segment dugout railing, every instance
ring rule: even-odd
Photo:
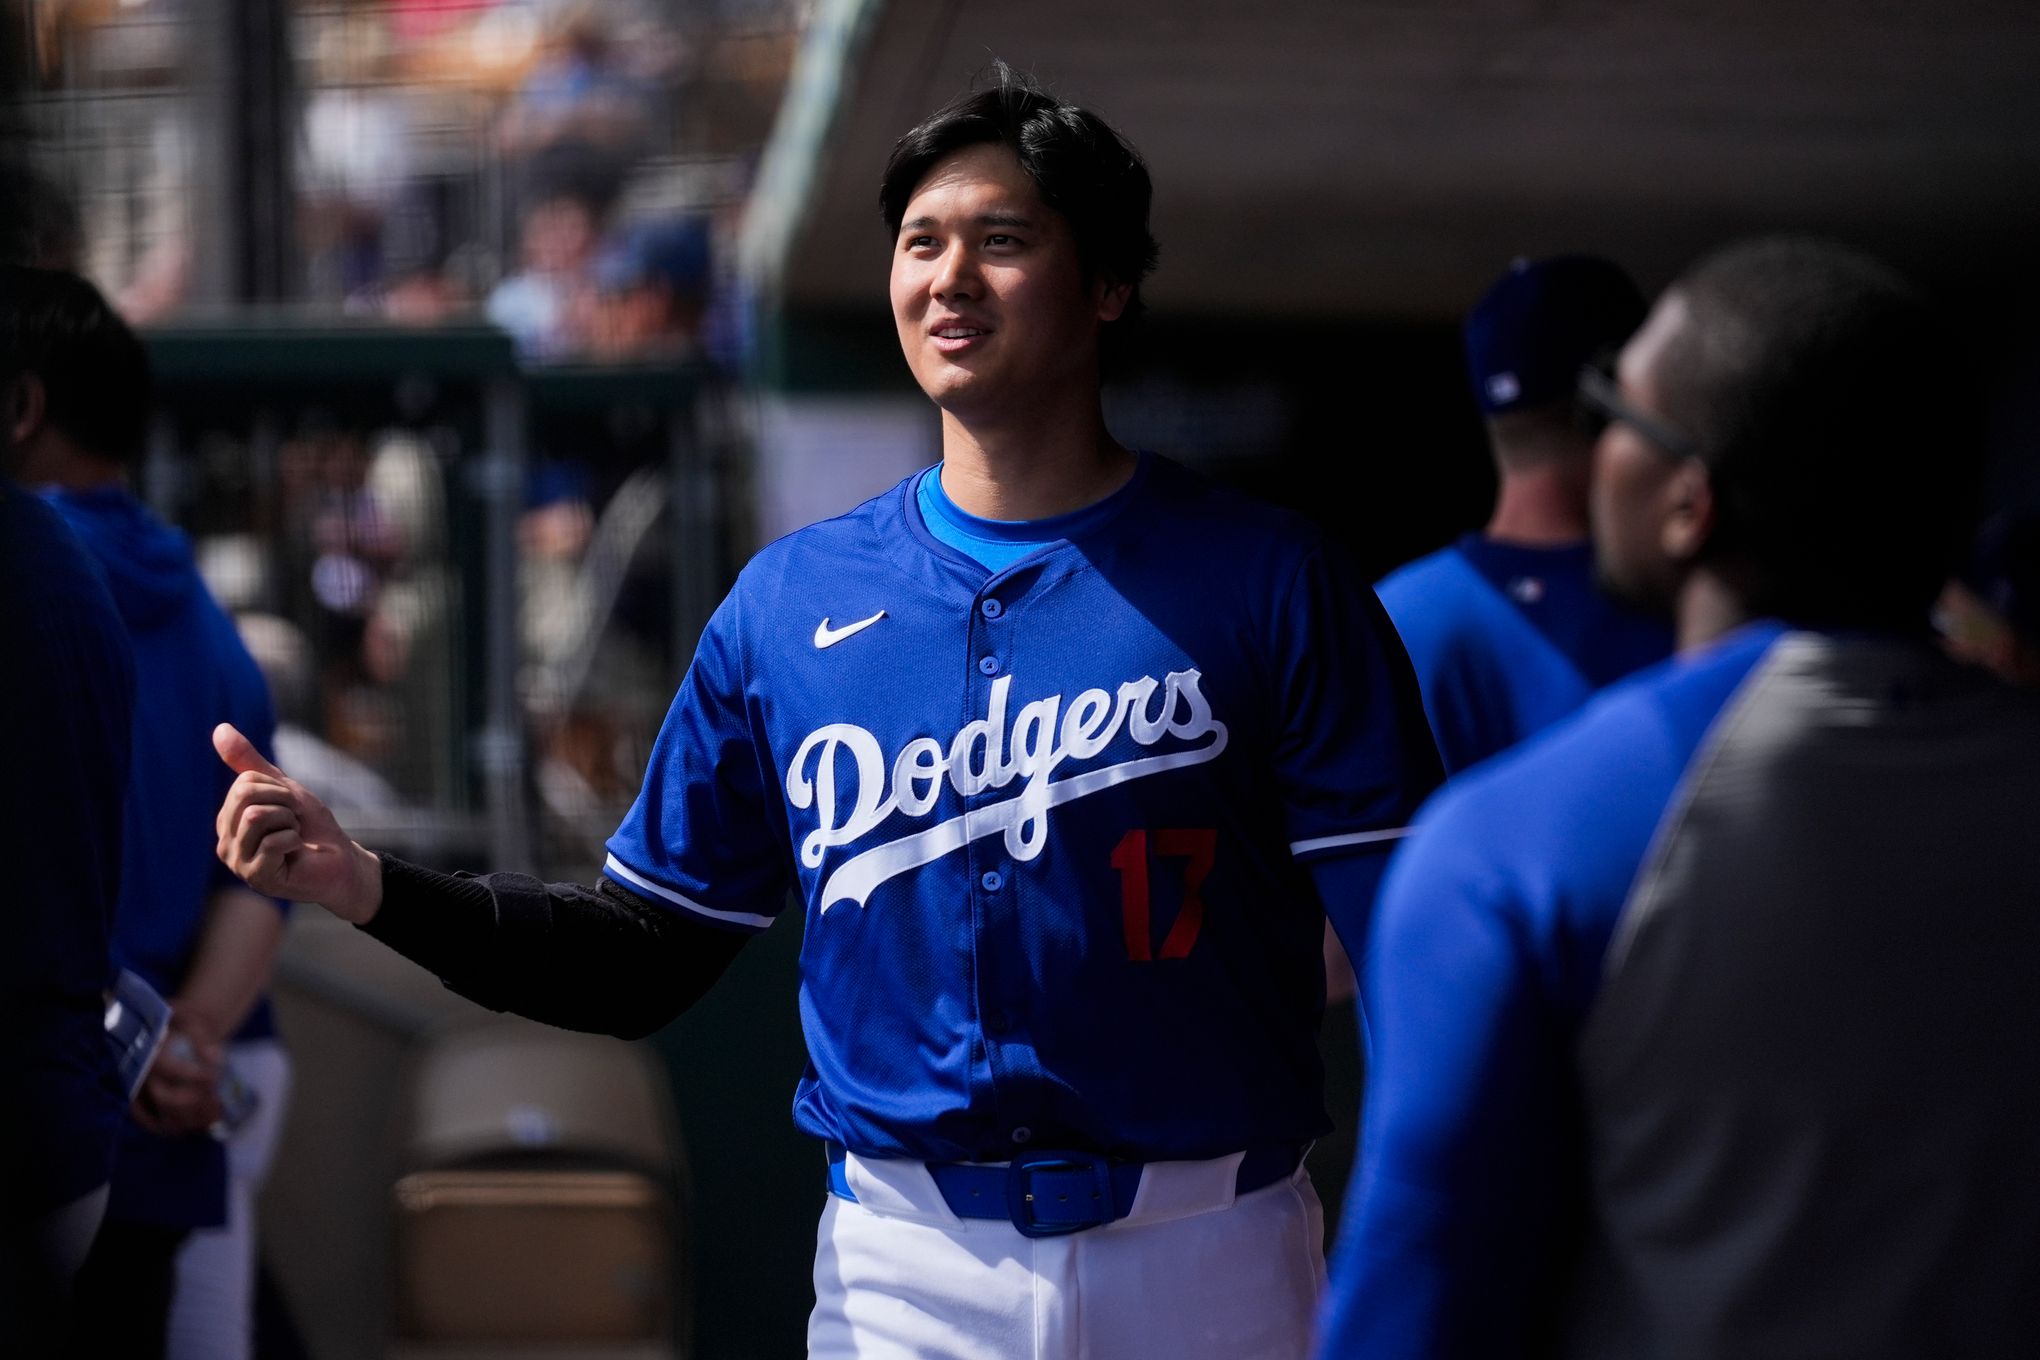
[[[189,532],[207,580],[238,618],[271,679],[288,745],[363,842],[438,861],[567,873],[582,868],[623,809],[649,739],[726,578],[724,471],[698,434],[702,376],[691,363],[523,370],[506,336],[486,325],[415,328],[240,311],[227,318],[148,331],[158,410],[141,486],[154,508]]]

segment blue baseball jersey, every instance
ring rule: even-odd
[[[1001,1161],[1027,1143],[1148,1159],[1210,1157],[1268,1142],[1302,1142],[1326,1130],[1316,1038],[1322,1007],[1322,911],[1306,865],[1320,857],[1380,854],[1439,775],[1406,661],[1372,593],[1299,518],[1218,490],[1166,460],[1146,455],[1109,514],[994,571],[937,539],[921,519],[912,478],[852,512],[778,541],[750,563],[712,621],[660,733],[639,798],[608,846],[609,876],[695,919],[747,932],[766,928],[794,889],[806,913],[800,1005],[811,1065],[795,1094],[796,1123],[865,1155]]]
[[[1398,569],[1379,584],[1379,595],[1409,653],[1446,769],[1454,773],[1517,743],[1576,710],[1601,687],[1670,655],[1672,640],[1668,624],[1623,607],[1596,588],[1589,544],[1537,548],[1496,542],[1471,533],[1456,543]]]

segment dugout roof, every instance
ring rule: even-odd
[[[768,296],[805,311],[883,305],[886,245],[875,209],[877,177],[892,139],[997,54],[1106,115],[1144,151],[1155,173],[1163,264],[1150,291],[1156,306],[1182,313],[1425,318],[1454,317],[1513,255],[1584,249],[1615,255],[1652,288],[1703,248],[1742,231],[1793,228],[1840,233],[1924,274],[1963,284],[2016,266],[2040,212],[2040,25],[2031,1],[1521,0],[1112,0],[819,0],[746,229],[746,267]]]

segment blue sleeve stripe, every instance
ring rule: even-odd
[[[612,854],[606,857],[604,872],[686,911],[725,925],[733,925],[762,931],[773,923],[774,918],[768,915],[718,910],[704,906],[673,890],[652,881],[621,863]]]
[[[1302,855],[1324,850],[1353,847],[1398,840],[1411,834],[1413,827],[1401,827],[1392,829],[1369,831],[1315,838],[1292,842],[1289,847],[1293,855]]]

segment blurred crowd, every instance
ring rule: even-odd
[[[277,699],[280,747],[295,751],[290,766],[334,804],[382,823],[402,822],[413,810],[463,808],[469,800],[463,736],[471,712],[473,586],[463,578],[456,539],[479,532],[474,510],[449,486],[460,460],[444,429],[368,428],[314,409],[277,447],[274,484],[218,524],[195,527],[197,564],[217,597],[235,616]],[[570,861],[586,853],[586,839],[627,806],[645,738],[667,696],[671,585],[657,528],[666,510],[666,479],[660,465],[612,469],[613,458],[544,459],[530,471],[516,512],[518,712],[530,742],[544,843]],[[232,505],[245,469],[231,463],[229,472],[198,488],[197,499]]]
[[[723,3],[678,11],[643,0],[516,0],[351,4],[291,0],[287,130],[267,169],[286,181],[290,216],[283,279],[265,284],[273,296],[419,326],[484,315],[510,330],[528,361],[609,363],[665,361],[723,346],[727,239],[761,129],[724,127],[689,111],[731,78],[706,60],[721,45],[744,40],[777,53],[750,78],[766,90],[781,76],[794,17],[789,5]],[[207,11],[158,0],[114,7],[59,2],[34,7],[32,128],[54,148],[58,188],[87,211],[72,218],[67,254],[107,288],[137,325],[216,307],[241,293],[201,221],[217,214],[217,146],[206,143]]]
[[[328,78],[307,100],[304,140],[308,266],[318,289],[331,290],[349,310],[425,324],[479,309],[510,332],[528,360],[608,362],[672,357],[692,350],[707,306],[714,221],[707,210],[678,211],[665,202],[674,190],[655,163],[687,51],[672,32],[644,12],[583,2],[515,16],[483,5],[432,12],[394,11],[388,41],[364,44],[343,28],[321,54]],[[374,79],[397,55],[477,42],[479,35],[534,25],[540,30],[529,60],[503,93],[483,135],[510,229],[505,250],[488,262],[474,237],[463,241],[447,183],[420,162],[431,143],[413,92]]]
[[[768,108],[789,56],[798,6],[741,0],[676,9],[642,0],[463,0],[459,3],[290,2],[288,153],[293,303],[407,327],[485,321],[510,334],[523,365],[640,369],[733,358],[742,341],[727,247],[762,127],[733,122],[726,86],[736,81]],[[288,730],[317,735],[324,759],[381,812],[466,804],[465,726],[478,699],[474,591],[458,555],[479,536],[473,501],[453,476],[473,436],[452,434],[442,413],[397,423],[336,404],[295,408],[265,432],[240,411],[173,433],[189,475],[173,470],[207,581],[237,614],[262,617],[263,659],[290,670]],[[211,144],[201,144],[209,11],[158,0],[119,6],[37,4],[31,29],[30,157],[9,147],[5,166],[26,234],[16,258],[93,277],[128,324],[149,327],[211,312],[232,294],[205,271]],[[663,480],[631,475],[664,431],[619,434],[599,416],[538,446],[516,537],[530,601],[520,615],[522,714],[534,732],[541,804],[565,827],[613,816],[644,739],[628,737],[659,680],[672,613],[654,583]],[[600,665],[560,650],[592,645]]]

